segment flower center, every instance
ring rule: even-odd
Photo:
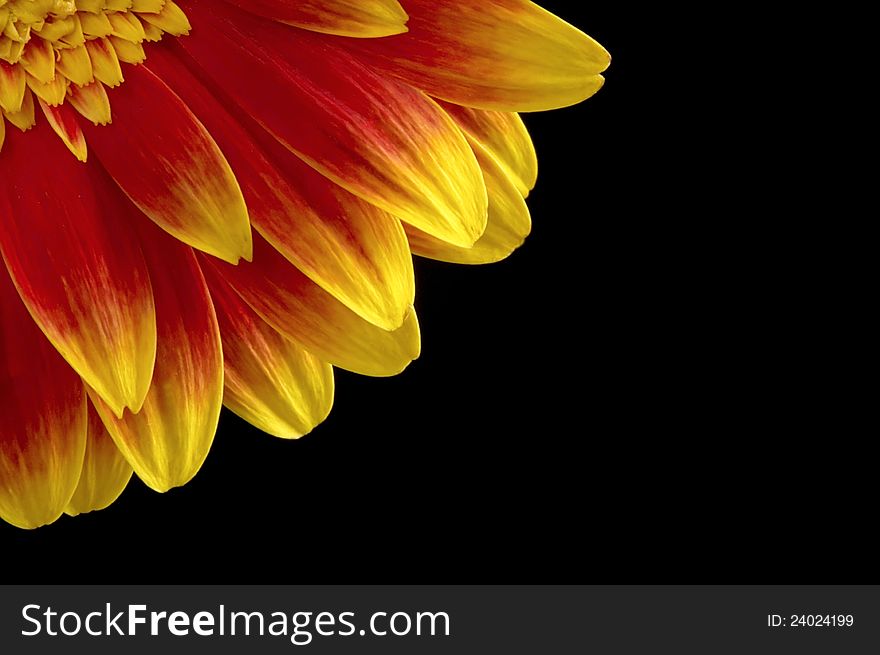
[[[0,37],[0,58],[9,63],[18,63],[27,44],[33,35],[47,34],[43,38],[64,43],[71,48],[76,44],[72,41],[64,41],[64,37],[70,37],[75,32],[75,20],[71,18],[77,13],[76,3],[72,0],[0,0],[0,25],[4,29]]]
[[[139,64],[147,58],[142,43],[159,41],[166,33],[176,36],[187,34],[191,28],[185,14],[173,0],[0,0],[0,150],[3,142],[4,119],[21,130],[27,130],[35,124],[35,95],[44,112],[67,101],[87,119],[99,124],[110,122],[111,115],[104,86],[115,87],[123,82],[122,63]]]

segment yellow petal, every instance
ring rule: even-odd
[[[136,65],[141,63],[146,60],[146,53],[142,45],[138,42],[129,41],[116,36],[110,36],[109,39],[117,55],[118,59],[122,62]]]
[[[22,131],[27,131],[35,125],[35,104],[33,98],[33,94],[28,87],[25,92],[19,112],[5,112],[6,119]]]
[[[109,39],[103,38],[85,43],[92,64],[94,77],[111,88],[118,86],[124,81],[123,75],[118,57]]]
[[[604,84],[601,74],[611,62],[608,52],[589,36],[528,0],[407,0],[406,8],[410,16],[409,33],[390,39],[353,41],[351,46],[369,57],[374,64],[436,97],[462,105],[502,111],[542,111],[572,105],[592,96]]]
[[[178,5],[171,0],[167,0],[163,6],[162,10],[156,14],[146,13],[141,15],[141,18],[149,24],[158,28],[165,32],[175,36],[181,36],[189,33],[191,26],[186,14],[181,9]]]
[[[0,109],[9,113],[16,113],[20,111],[25,98],[26,84],[26,76],[24,70],[21,66],[12,65],[0,60]]]
[[[134,471],[121,454],[101,421],[95,409],[90,404],[88,426],[88,436],[81,476],[75,492],[64,512],[72,516],[104,509],[114,502],[126,487]]]
[[[36,96],[52,106],[60,105],[63,101],[66,95],[70,82],[65,77],[58,75],[54,79],[47,83],[43,83],[32,76],[29,72],[26,76],[27,84],[30,89]]]
[[[18,527],[30,529],[53,522],[60,516],[77,486],[85,451],[87,412],[83,384],[32,322],[0,262],[0,418],[0,518]]]
[[[59,58],[57,63],[57,67],[60,72],[73,83],[79,85],[84,85],[89,84],[94,80],[92,65],[85,45],[76,48],[66,49],[59,51]]]
[[[532,229],[529,210],[521,194],[497,159],[478,143],[472,142],[478,160],[482,167],[489,195],[489,219],[486,231],[473,247],[467,249],[443,242],[410,226],[406,228],[414,254],[443,261],[465,264],[479,264],[496,262],[505,258],[521,245]]]
[[[210,287],[218,317],[223,345],[225,373],[224,404],[232,411],[264,432],[283,438],[298,438],[308,433],[326,418],[333,404],[334,390],[333,368],[290,340],[286,339],[267,324],[224,282],[219,279]]]
[[[336,366],[365,375],[380,377],[396,375],[420,355],[420,332],[414,310],[410,311],[401,327],[393,331],[386,331],[364,320],[301,273],[259,236],[255,236],[255,254],[253,263],[243,263],[237,266],[206,258],[205,273],[213,287],[215,275],[222,276],[262,319],[283,335],[306,348],[311,353]]]
[[[491,154],[515,184],[523,197],[528,197],[529,193],[536,185],[538,173],[538,161],[533,142],[522,119],[517,113],[480,110],[463,107],[449,103],[441,102],[442,106],[465,132],[470,139],[477,142]]]
[[[70,87],[70,92],[68,96],[68,101],[82,116],[91,121],[95,125],[105,125],[111,122],[112,117],[110,105],[106,90],[102,83],[96,80],[92,83],[82,87],[74,85]]]
[[[41,38],[33,38],[28,44],[25,49],[21,59],[21,64],[26,72],[42,83],[48,83],[54,80],[55,76],[55,58],[54,51],[51,44]]]

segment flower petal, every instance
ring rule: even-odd
[[[180,99],[158,78],[144,66],[126,68],[127,82],[109,94],[114,116],[112,126],[98,126],[86,121],[83,128],[91,148],[119,185],[142,211],[165,230],[182,241],[198,249],[234,263],[251,257],[251,234],[246,205],[232,170],[211,136]]]
[[[80,475],[86,443],[86,400],[82,383],[33,323],[5,271],[0,267],[0,417],[0,518],[18,527],[30,529],[53,522],[60,516],[76,488]]]
[[[306,163],[359,197],[441,239],[464,246],[472,245],[485,229],[487,198],[479,168],[459,128],[434,102],[412,88],[381,76],[340,48],[327,46],[327,37],[292,29],[221,5],[199,1],[187,3],[195,22],[204,27],[179,43],[226,93],[229,102],[236,103]]]
[[[153,284],[157,310],[158,344],[155,374],[143,407],[136,415],[128,412],[120,419],[114,416],[107,406],[90,393],[93,402],[116,445],[141,479],[154,490],[163,492],[186,483],[196,474],[207,456],[218,423],[223,391],[223,367],[219,330],[207,286],[191,249],[164,234],[146,221],[142,221],[140,233]]]
[[[99,166],[77,162],[46,123],[42,122],[27,134],[10,131],[0,162],[0,248],[13,280],[36,323],[71,366],[120,415],[125,407],[139,410],[151,381],[156,346],[155,312],[149,276],[135,235],[127,222],[119,219],[128,203]]]
[[[262,431],[283,438],[298,438],[308,433],[327,417],[332,407],[334,395],[334,379],[332,366],[312,355],[292,341],[283,337],[260,318],[220,276],[215,276],[211,285],[211,293],[217,313],[223,345],[225,373],[224,405]]]
[[[4,61],[0,60],[0,110],[10,113],[16,113],[21,110],[25,98],[27,86],[26,81],[26,75],[22,66],[12,65]]]
[[[88,435],[81,475],[75,492],[64,511],[71,516],[104,509],[110,505],[122,494],[134,471],[121,454],[107,431],[95,409],[89,404]]]
[[[432,95],[461,105],[504,111],[536,111],[554,109],[575,104],[593,95],[604,84],[601,74],[611,62],[608,52],[592,38],[528,0],[407,0],[406,8],[410,16],[409,32],[391,39],[351,41],[349,46],[370,57],[370,61]]]
[[[520,192],[497,159],[478,143],[471,142],[481,164],[489,193],[489,221],[485,233],[472,248],[467,249],[442,242],[411,227],[406,228],[413,252],[418,255],[443,261],[464,264],[479,264],[497,262],[507,257],[524,242],[531,230],[531,220],[529,210]]]
[[[392,332],[383,330],[362,319],[311,281],[288,262],[263,239],[255,236],[254,262],[234,267],[214,259],[205,258],[209,263],[204,270],[213,287],[214,274],[221,275],[266,322],[283,335],[301,345],[313,354],[332,364],[361,374],[380,377],[395,375],[403,370],[420,354],[420,335],[415,312],[411,311],[402,327]]]
[[[395,329],[401,326],[414,300],[415,286],[411,254],[400,222],[392,216],[352,195],[322,176],[289,152],[256,124],[250,123],[251,133],[243,127],[244,116],[233,117],[187,68],[162,48],[151,54],[148,66],[178,93],[214,136],[233,168],[242,188],[254,227],[284,256],[311,279],[363,318],[385,329]]]
[[[406,31],[407,14],[396,0],[231,0],[234,4],[247,11],[292,25],[318,32],[358,38],[374,38],[395,35]]]
[[[49,106],[40,98],[39,103],[44,115],[52,128],[74,156],[81,162],[87,162],[87,148],[84,136],[76,118],[76,112],[67,105]]]
[[[523,197],[528,197],[529,193],[536,185],[538,173],[538,161],[533,142],[522,119],[517,113],[489,111],[468,108],[441,101],[441,105],[457,123],[470,139],[475,141],[485,148],[497,161],[504,171],[516,185]]]

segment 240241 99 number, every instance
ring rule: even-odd
[[[768,627],[852,627],[854,623],[854,617],[850,614],[794,614],[787,617],[780,616],[779,614],[771,614],[767,616]]]
[[[836,615],[807,614],[805,615],[791,615],[789,624],[793,627],[851,627],[854,622],[853,616],[840,614]]]

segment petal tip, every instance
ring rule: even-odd
[[[63,512],[56,513],[43,517],[37,517],[27,516],[20,514],[14,514],[0,513],[0,519],[17,528],[30,531],[52,524],[59,519]]]

